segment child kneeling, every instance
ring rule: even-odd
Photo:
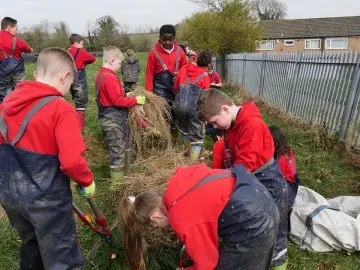
[[[233,269],[264,270],[270,268],[273,250],[278,228],[279,214],[276,206],[270,194],[254,175],[240,164],[235,167],[233,173],[227,170],[213,170],[203,164],[178,169],[169,180],[165,193],[158,191],[146,191],[133,198],[124,198],[121,203],[119,214],[125,230],[125,241],[126,253],[131,269],[146,269],[142,257],[142,225],[149,225],[163,228],[171,226],[185,246],[188,254],[191,258],[194,264],[190,269]],[[219,248],[218,234],[222,240]]]

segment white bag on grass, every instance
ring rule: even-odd
[[[308,188],[300,186],[296,198],[290,220],[291,228],[290,239],[297,244],[300,248],[318,252],[329,252],[335,250],[344,250],[348,252],[360,251],[360,197],[354,196],[343,196],[328,200],[319,194]]]

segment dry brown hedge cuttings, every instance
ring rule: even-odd
[[[130,110],[129,121],[129,125],[131,141],[137,157],[132,165],[132,173],[124,175],[118,183],[112,183],[112,187],[114,196],[111,200],[117,206],[123,197],[131,196],[135,196],[144,191],[154,189],[165,190],[169,178],[174,172],[178,166],[186,166],[190,164],[189,160],[183,156],[183,152],[179,146],[173,146],[170,126],[169,121],[171,114],[170,109],[165,101],[161,98],[150,92],[146,91],[141,87],[137,87],[131,95],[146,95],[146,103],[142,106],[136,106]],[[175,235],[170,230],[166,231],[152,228],[144,228],[144,237],[148,244],[153,246],[168,245],[173,246],[177,244]],[[148,127],[142,127],[139,123],[147,122]]]
[[[146,101],[144,105],[138,105],[130,110],[129,125],[131,141],[134,148],[135,148],[137,161],[152,155],[156,155],[162,152],[172,152],[172,139],[169,122],[171,115],[170,109],[167,103],[160,97],[148,91],[141,87],[136,87],[132,94],[133,96],[142,95],[146,96]],[[146,123],[148,127],[142,127],[139,123]]]

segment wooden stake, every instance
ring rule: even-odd
[[[131,170],[131,149],[126,149],[125,152],[125,172],[128,174],[130,174]]]

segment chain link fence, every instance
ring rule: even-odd
[[[285,53],[281,54],[269,53],[233,54],[225,56],[225,67],[227,71],[227,77],[225,78],[228,83],[242,85],[247,92],[253,95],[259,95],[270,103],[294,116],[302,118],[312,123],[326,126],[330,132],[337,135],[340,140],[346,141],[355,147],[360,147],[360,110],[359,106],[360,92],[360,52],[327,53],[329,52],[307,53],[300,51],[296,53]],[[213,60],[217,71],[221,73],[221,58],[217,58]]]

